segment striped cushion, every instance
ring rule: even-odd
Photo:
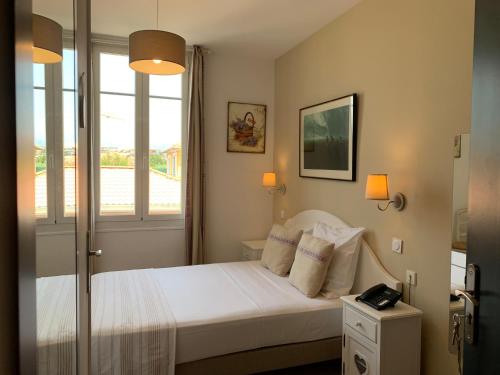
[[[289,272],[293,262],[297,245],[302,235],[302,230],[291,228],[288,229],[276,223],[272,228],[267,239],[262,256],[262,264],[274,273],[280,276],[284,276]]]

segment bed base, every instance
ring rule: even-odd
[[[240,375],[253,374],[268,371],[298,366],[341,358],[342,348],[342,336],[338,337],[330,338],[308,342],[296,343],[262,348],[229,354],[176,365],[176,375],[212,375],[216,374],[233,375]]]

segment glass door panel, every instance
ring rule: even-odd
[[[77,119],[77,93],[74,33],[74,0],[33,0],[34,45],[41,54],[50,55],[54,58],[33,64],[34,130],[34,156],[36,236],[37,288],[37,374],[53,375],[78,373],[78,338],[77,248],[76,243],[77,235],[75,214],[78,208],[78,201],[76,185]]]

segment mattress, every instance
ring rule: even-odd
[[[261,266],[260,261],[250,261],[152,270],[166,296],[177,326],[176,351],[176,363],[183,363],[236,352],[277,345],[318,340],[342,335],[342,303],[339,299],[309,298],[305,296],[288,282],[288,278],[278,276]]]

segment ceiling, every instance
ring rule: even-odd
[[[182,35],[189,45],[200,44],[215,52],[223,51],[241,55],[275,59],[352,7],[362,0],[177,0],[159,0],[159,28]],[[92,0],[92,33],[127,37],[131,32],[143,29],[154,29],[156,25],[156,0]],[[51,18],[62,24],[66,29],[71,29],[72,0],[33,0],[34,12]]]

